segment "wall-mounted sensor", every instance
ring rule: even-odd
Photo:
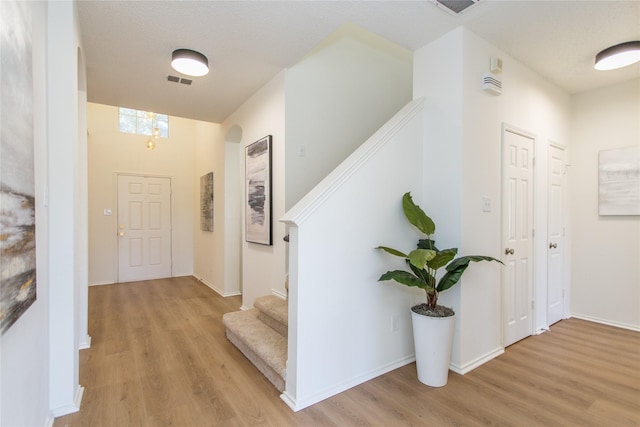
[[[490,60],[490,71],[495,74],[501,73],[503,68],[502,60],[499,58],[495,57],[491,57]]]

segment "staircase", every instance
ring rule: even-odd
[[[288,310],[287,301],[272,295],[257,298],[254,302],[254,308],[249,310],[227,313],[223,315],[223,323],[226,328],[226,336],[280,392],[284,392],[287,352]]]

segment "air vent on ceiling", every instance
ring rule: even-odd
[[[191,85],[192,84],[192,80],[190,79],[179,78],[179,77],[171,75],[168,75],[167,78],[168,81],[172,82],[179,83],[187,85]]]
[[[473,6],[481,0],[430,0],[435,4],[440,7],[444,8],[447,12],[452,13],[456,15],[461,13],[465,11],[472,6]]]

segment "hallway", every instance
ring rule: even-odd
[[[86,388],[80,412],[56,419],[54,427],[93,426],[267,426],[409,426],[498,425],[502,426],[603,425],[640,426],[640,333],[574,319],[564,320],[553,326],[551,332],[528,338],[508,348],[505,354],[464,376],[450,373],[448,386],[441,388],[429,388],[417,382],[414,363],[398,369],[296,413],[290,411],[276,390],[226,338],[221,319],[224,313],[237,310],[242,302],[240,297],[223,298],[190,276],[176,278],[89,287],[89,331],[93,339],[91,348],[81,351],[80,384]]]

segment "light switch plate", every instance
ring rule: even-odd
[[[492,208],[491,207],[491,199],[487,197],[482,197],[482,211],[485,212],[491,212]]]

